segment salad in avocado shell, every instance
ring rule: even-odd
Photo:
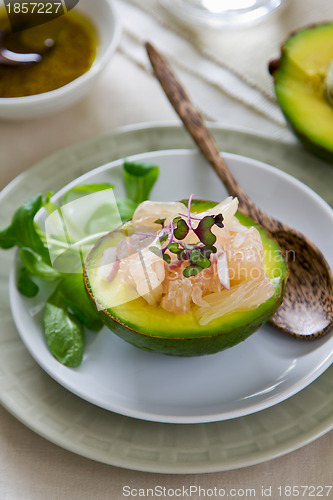
[[[208,201],[190,200],[183,202],[158,203],[146,201],[158,177],[158,166],[125,161],[123,168],[123,183],[128,197],[115,199],[119,222],[110,233],[110,221],[103,204],[92,209],[85,196],[97,195],[94,199],[108,199],[108,193],[113,196],[113,185],[107,183],[78,185],[56,198],[50,193],[33,197],[16,210],[9,225],[0,230],[0,249],[17,248],[16,284],[20,293],[29,299],[47,293],[43,313],[43,321],[45,340],[52,354],[61,363],[74,369],[82,363],[85,350],[85,329],[96,333],[105,325],[124,340],[139,348],[179,356],[195,356],[217,352],[242,342],[272,316],[281,302],[287,277],[287,268],[278,246],[261,227],[237,211],[237,199],[229,198],[218,204]],[[82,212],[78,217],[72,212],[69,222],[64,219],[64,207],[76,202],[81,197],[83,201],[87,217],[84,230],[77,239],[72,237],[70,231],[48,234],[40,224],[42,212],[57,221],[60,229],[72,227],[77,231],[77,219],[82,220]]]
[[[191,199],[183,203],[145,202],[138,206],[131,221],[101,238],[91,251],[85,263],[84,276],[86,289],[102,320],[115,334],[138,348],[178,356],[196,356],[215,353],[235,345],[246,339],[273,315],[281,302],[287,277],[287,268],[278,246],[255,222],[237,211],[238,200],[230,197],[218,204],[208,201],[195,200]]]

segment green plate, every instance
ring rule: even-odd
[[[143,471],[165,473],[202,473],[235,469],[263,462],[299,448],[333,429],[333,368],[331,367],[312,384],[296,395],[273,407],[249,416],[215,423],[183,425],[157,423],[138,420],[112,413],[92,405],[74,395],[59,385],[36,364],[23,345],[15,328],[9,309],[8,276],[14,252],[2,252],[0,264],[0,399],[4,407],[27,426],[53,443],[86,457],[108,464]],[[192,143],[183,129],[177,126],[147,125],[124,129],[71,147],[46,159],[13,181],[0,195],[0,206],[3,224],[9,221],[13,212],[22,201],[40,191],[57,190],[83,173],[112,160],[148,151],[192,147]],[[212,129],[222,150],[248,156],[274,165],[290,173],[309,185],[329,202],[333,202],[331,190],[333,171],[330,166],[311,157],[297,146],[250,134],[243,131],[226,129],[216,126]]]

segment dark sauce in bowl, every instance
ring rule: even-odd
[[[45,93],[59,88],[78,78],[89,70],[95,60],[98,42],[98,36],[95,27],[87,17],[74,11],[43,24],[41,24],[14,34],[12,42],[15,46],[15,36],[20,37],[20,44],[27,48],[27,52],[39,52],[44,46],[44,41],[51,38],[54,42],[52,49],[45,53],[40,62],[24,66],[0,66],[0,98],[20,97]],[[5,15],[0,15],[0,29],[7,28]]]

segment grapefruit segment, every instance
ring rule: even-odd
[[[156,229],[162,227],[154,222],[159,219],[165,218],[167,223],[175,217],[179,215],[179,213],[186,213],[187,207],[183,203],[179,202],[162,202],[144,201],[138,206],[133,215],[132,221],[134,225],[146,226],[150,226]]]
[[[194,314],[200,325],[204,326],[215,319],[227,314],[239,311],[244,311],[256,308],[274,295],[274,287],[271,281],[264,272],[258,279],[249,279],[233,287],[229,290],[225,289],[218,293],[213,293],[205,296],[206,305],[194,309]]]
[[[133,217],[136,232],[119,244],[121,251],[117,251],[118,258],[124,255],[119,265],[118,278],[123,282],[134,288],[138,294],[150,305],[157,305],[169,312],[177,314],[189,314],[194,305],[204,308],[210,306],[205,297],[210,293],[221,294],[222,302],[226,300],[220,316],[235,311],[234,304],[223,291],[233,289],[235,284],[249,280],[255,280],[255,285],[269,281],[263,270],[264,255],[262,242],[259,231],[254,227],[244,227],[235,216],[238,206],[237,198],[228,197],[216,206],[198,214],[190,214],[184,204],[179,202],[143,202],[136,210]],[[172,220],[176,217],[185,217],[191,229],[179,244],[196,245],[200,243],[194,228],[207,216],[215,216],[222,213],[223,224],[212,226],[212,231],[216,238],[215,253],[212,253],[206,269],[202,269],[196,276],[184,277],[184,270],[187,266],[173,252],[169,253],[169,262],[164,262],[162,252],[173,235]],[[158,245],[158,237],[164,234],[166,239],[160,244],[160,251],[158,255],[150,250],[152,244]],[[274,287],[266,288],[272,293],[262,301],[260,294],[256,305],[271,297],[274,292]],[[139,231],[141,226],[146,231],[148,242],[144,248],[145,235]],[[126,256],[123,251],[125,247],[132,250],[131,254]],[[242,301],[242,296],[238,296],[237,292],[235,296],[237,301]]]

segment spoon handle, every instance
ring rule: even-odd
[[[306,238],[299,233],[266,214],[260,209],[248,198],[231,173],[221,155],[213,137],[205,125],[203,119],[190,100],[187,94],[165,60],[150,43],[146,43],[146,49],[152,65],[166,95],[177,113],[204,156],[215,170],[227,189],[228,194],[239,197],[239,210],[260,224],[271,233],[288,262],[289,276],[283,301],[271,322],[280,329],[298,338],[316,338],[323,335],[329,331],[333,324],[332,303],[332,276],[329,266],[320,251]],[[294,258],[288,259],[289,251]]]
[[[276,230],[280,229],[278,221],[277,223],[260,210],[247,196],[233,176],[221,155],[217,145],[212,135],[206,126],[202,117],[190,100],[185,90],[180,83],[164,58],[149,42],[146,42],[146,49],[151,63],[157,77],[166,95],[188,131],[198,146],[203,155],[214,169],[225,186],[229,194],[238,198],[239,202],[239,210],[258,222],[270,231]]]

